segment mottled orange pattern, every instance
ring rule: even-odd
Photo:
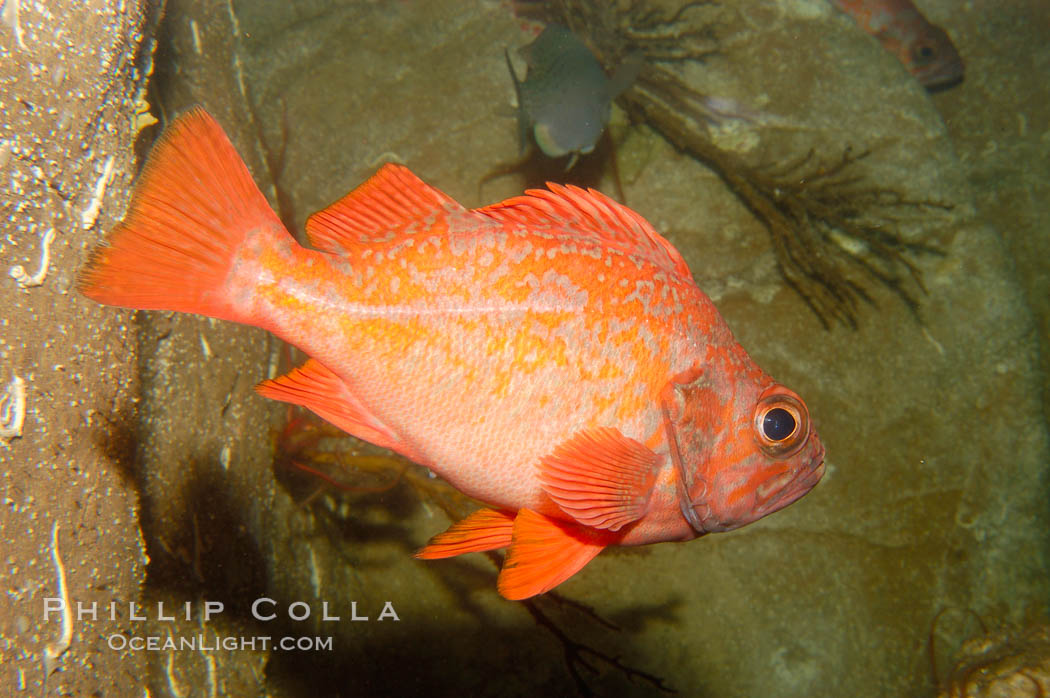
[[[507,598],[523,598],[547,590],[575,573],[605,546],[689,539],[749,523],[796,500],[815,485],[823,471],[823,449],[800,399],[755,366],[691,276],[680,254],[639,215],[594,191],[555,185],[481,209],[467,210],[402,167],[388,165],[358,189],[309,219],[306,230],[313,250],[298,245],[271,212],[220,127],[203,111],[195,110],[175,121],[154,150],[126,218],[93,255],[80,279],[80,291],[100,302],[131,307],[177,309],[264,327],[312,356],[307,365],[258,387],[265,396],[305,406],[353,435],[393,449],[429,467],[465,493],[491,505],[437,537],[419,555],[428,559],[509,546],[498,588]]]

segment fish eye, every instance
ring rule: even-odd
[[[912,53],[913,58],[917,64],[924,65],[933,61],[936,57],[936,52],[933,46],[926,44],[922,44],[915,48]]]
[[[794,393],[781,386],[775,385],[765,391],[757,403],[754,415],[755,438],[760,448],[770,457],[782,459],[795,455],[807,442],[810,430],[808,412],[804,404]]]

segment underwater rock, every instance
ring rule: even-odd
[[[1038,625],[1019,631],[1004,630],[970,639],[960,648],[956,662],[939,694],[940,698],[1040,698],[1050,693],[1050,626]]]
[[[133,474],[135,417],[138,388],[133,322],[130,312],[98,313],[69,290],[83,250],[127,203],[134,166],[134,147],[152,56],[156,11],[137,1],[121,4],[99,1],[38,3],[5,0],[0,17],[0,204],[5,229],[0,244],[0,479],[0,529],[4,561],[0,573],[0,693],[8,695],[140,695],[146,657],[109,651],[106,640],[121,627],[101,615],[77,614],[77,604],[103,606],[137,600],[146,571],[145,547],[139,532],[140,503]]]

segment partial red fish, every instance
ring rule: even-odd
[[[964,63],[956,48],[945,31],[927,20],[910,0],[831,0],[832,3],[851,16],[868,33],[878,39],[886,49],[894,53],[923,86],[930,90],[944,89],[960,82],[964,76]]]
[[[506,598],[519,599],[546,591],[577,572],[604,547],[686,539],[742,526],[795,501],[813,487],[823,474],[823,447],[798,396],[763,373],[737,344],[709,299],[696,286],[680,254],[639,215],[596,192],[555,185],[484,208],[469,211],[399,166],[387,165],[365,184],[306,222],[312,250],[298,245],[273,213],[216,121],[199,108],[174,121],[151,153],[124,220],[92,255],[78,282],[81,292],[99,302],[127,307],[192,312],[266,328],[313,357],[303,366],[258,388],[264,396],[305,406],[355,436],[397,451],[437,472],[464,493],[490,504],[435,538],[418,556],[436,558],[509,547],[497,587]]]

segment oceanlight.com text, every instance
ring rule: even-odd
[[[157,635],[141,636],[132,636],[116,633],[106,638],[109,648],[116,651],[198,651],[202,652],[247,650],[254,651],[268,651],[272,649],[284,651],[331,651],[333,647],[332,636],[285,636],[274,638],[270,636],[226,637],[198,635],[186,636],[161,636]]]

